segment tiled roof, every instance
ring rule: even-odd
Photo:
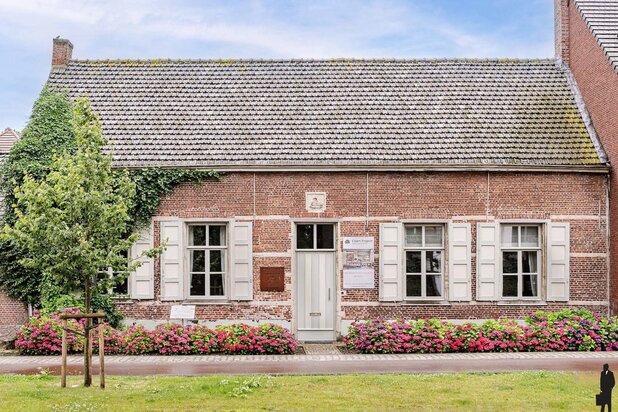
[[[575,0],[575,3],[584,20],[602,48],[614,70],[618,73],[618,0]]]
[[[600,165],[603,149],[597,152],[578,108],[564,68],[549,60],[347,60],[226,60],[70,61],[65,69],[52,71],[49,80],[51,87],[68,92],[70,96],[88,95],[95,111],[100,114],[105,135],[113,145],[115,165],[123,167],[169,166],[203,167],[318,166],[503,165]]]
[[[0,132],[0,154],[8,154],[11,148],[16,141],[20,138],[20,134],[16,131],[10,128],[6,128],[3,132]]]

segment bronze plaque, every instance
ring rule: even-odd
[[[285,288],[284,269],[283,267],[260,267],[260,290],[268,292],[283,292]]]

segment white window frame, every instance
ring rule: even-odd
[[[131,283],[130,279],[131,275],[130,273],[129,276],[126,276],[125,281],[127,284],[127,293],[119,293],[114,290],[117,285],[113,285],[109,290],[109,294],[112,299],[125,300],[131,298]],[[115,273],[112,267],[108,267],[106,272],[110,278],[113,278]],[[127,250],[127,258],[130,258],[130,254]],[[121,271],[118,273],[125,273],[125,271]]]
[[[498,229],[500,279],[499,286],[499,296],[500,300],[509,301],[517,301],[524,300],[537,301],[542,299],[543,263],[544,226],[542,223],[530,222],[501,222]],[[523,263],[522,252],[533,251],[537,252],[537,294],[534,296],[523,296]],[[536,247],[532,246],[521,246],[521,227],[536,227],[538,235],[538,243]],[[503,252],[517,252],[517,273],[505,274],[503,266]],[[517,246],[507,246],[503,245],[503,228],[509,226],[518,228],[518,242]],[[514,276],[517,275],[517,296],[504,296],[504,276]],[[534,275],[534,273],[526,273],[526,275]]]
[[[337,242],[337,228],[336,223],[329,221],[320,222],[312,221],[304,222],[306,221],[299,221],[295,222],[294,235],[294,247],[296,251],[316,251],[321,252],[336,251]],[[332,226],[333,230],[333,248],[317,248],[317,225],[325,225]],[[303,225],[307,226],[311,225],[313,229],[313,244],[312,248],[298,248],[298,225]]]
[[[114,299],[127,299],[131,297],[131,285],[130,278],[131,274],[125,278],[125,282],[127,283],[127,293],[120,293],[115,291],[115,289],[117,285],[112,286],[110,290],[110,296]],[[114,272],[111,266],[108,270],[109,276],[112,277],[114,276]]]
[[[185,292],[186,300],[228,301],[229,292],[229,271],[230,230],[230,226],[227,221],[191,221],[185,223],[185,243],[186,261]],[[222,273],[223,295],[210,295],[210,250],[222,250]],[[225,227],[225,245],[221,246],[213,246],[209,245],[208,235],[210,226],[221,226]],[[206,226],[206,245],[190,245],[189,239],[191,227],[196,226]],[[205,272],[191,272],[191,250],[204,250],[205,260]],[[205,295],[191,295],[191,281],[193,273],[205,276]]]
[[[441,222],[427,222],[423,223],[417,222],[409,222],[403,224],[403,292],[404,300],[417,301],[426,301],[430,300],[441,301],[446,300],[445,279],[446,253],[446,231],[447,225]],[[409,275],[420,275],[417,273],[413,274],[407,272],[407,252],[414,252],[417,251],[421,252],[421,296],[407,296],[407,281]],[[442,255],[440,273],[426,273],[426,251],[440,251]],[[425,233],[426,227],[441,227],[442,231],[441,246],[425,246],[426,240]],[[441,278],[441,296],[427,296],[426,280],[428,275],[439,275]],[[410,227],[421,227],[421,246],[408,246],[406,238],[406,229]]]

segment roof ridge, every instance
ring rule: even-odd
[[[277,63],[300,62],[373,62],[380,63],[393,62],[472,62],[521,63],[544,63],[555,62],[556,58],[486,58],[445,57],[441,58],[282,58],[278,59],[274,58],[224,58],[218,59],[174,58],[132,59],[72,59],[68,63],[120,63],[124,62],[129,63],[133,62],[138,63],[157,63],[161,64],[170,63],[219,63],[224,64],[247,63]]]

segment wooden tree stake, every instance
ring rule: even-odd
[[[64,314],[60,315],[62,322],[62,353],[61,376],[61,387],[66,388],[66,382],[67,355],[68,349],[67,345],[68,319],[86,319],[84,330],[85,343],[84,348],[84,372],[85,378],[84,387],[90,387],[92,380],[91,372],[92,360],[92,340],[94,336],[92,325],[92,319],[99,319],[99,343],[100,349],[99,353],[100,365],[100,384],[101,388],[105,388],[104,368],[104,333],[102,323],[106,313],[89,313],[74,315]],[[77,331],[71,330],[75,333]]]
[[[66,387],[66,380],[67,358],[67,354],[68,350],[67,345],[67,319],[62,319],[62,351],[61,374],[61,387],[64,388]]]
[[[99,338],[99,362],[100,388],[103,389],[105,388],[105,382],[104,359],[104,333],[103,326],[100,321],[98,326]]]

